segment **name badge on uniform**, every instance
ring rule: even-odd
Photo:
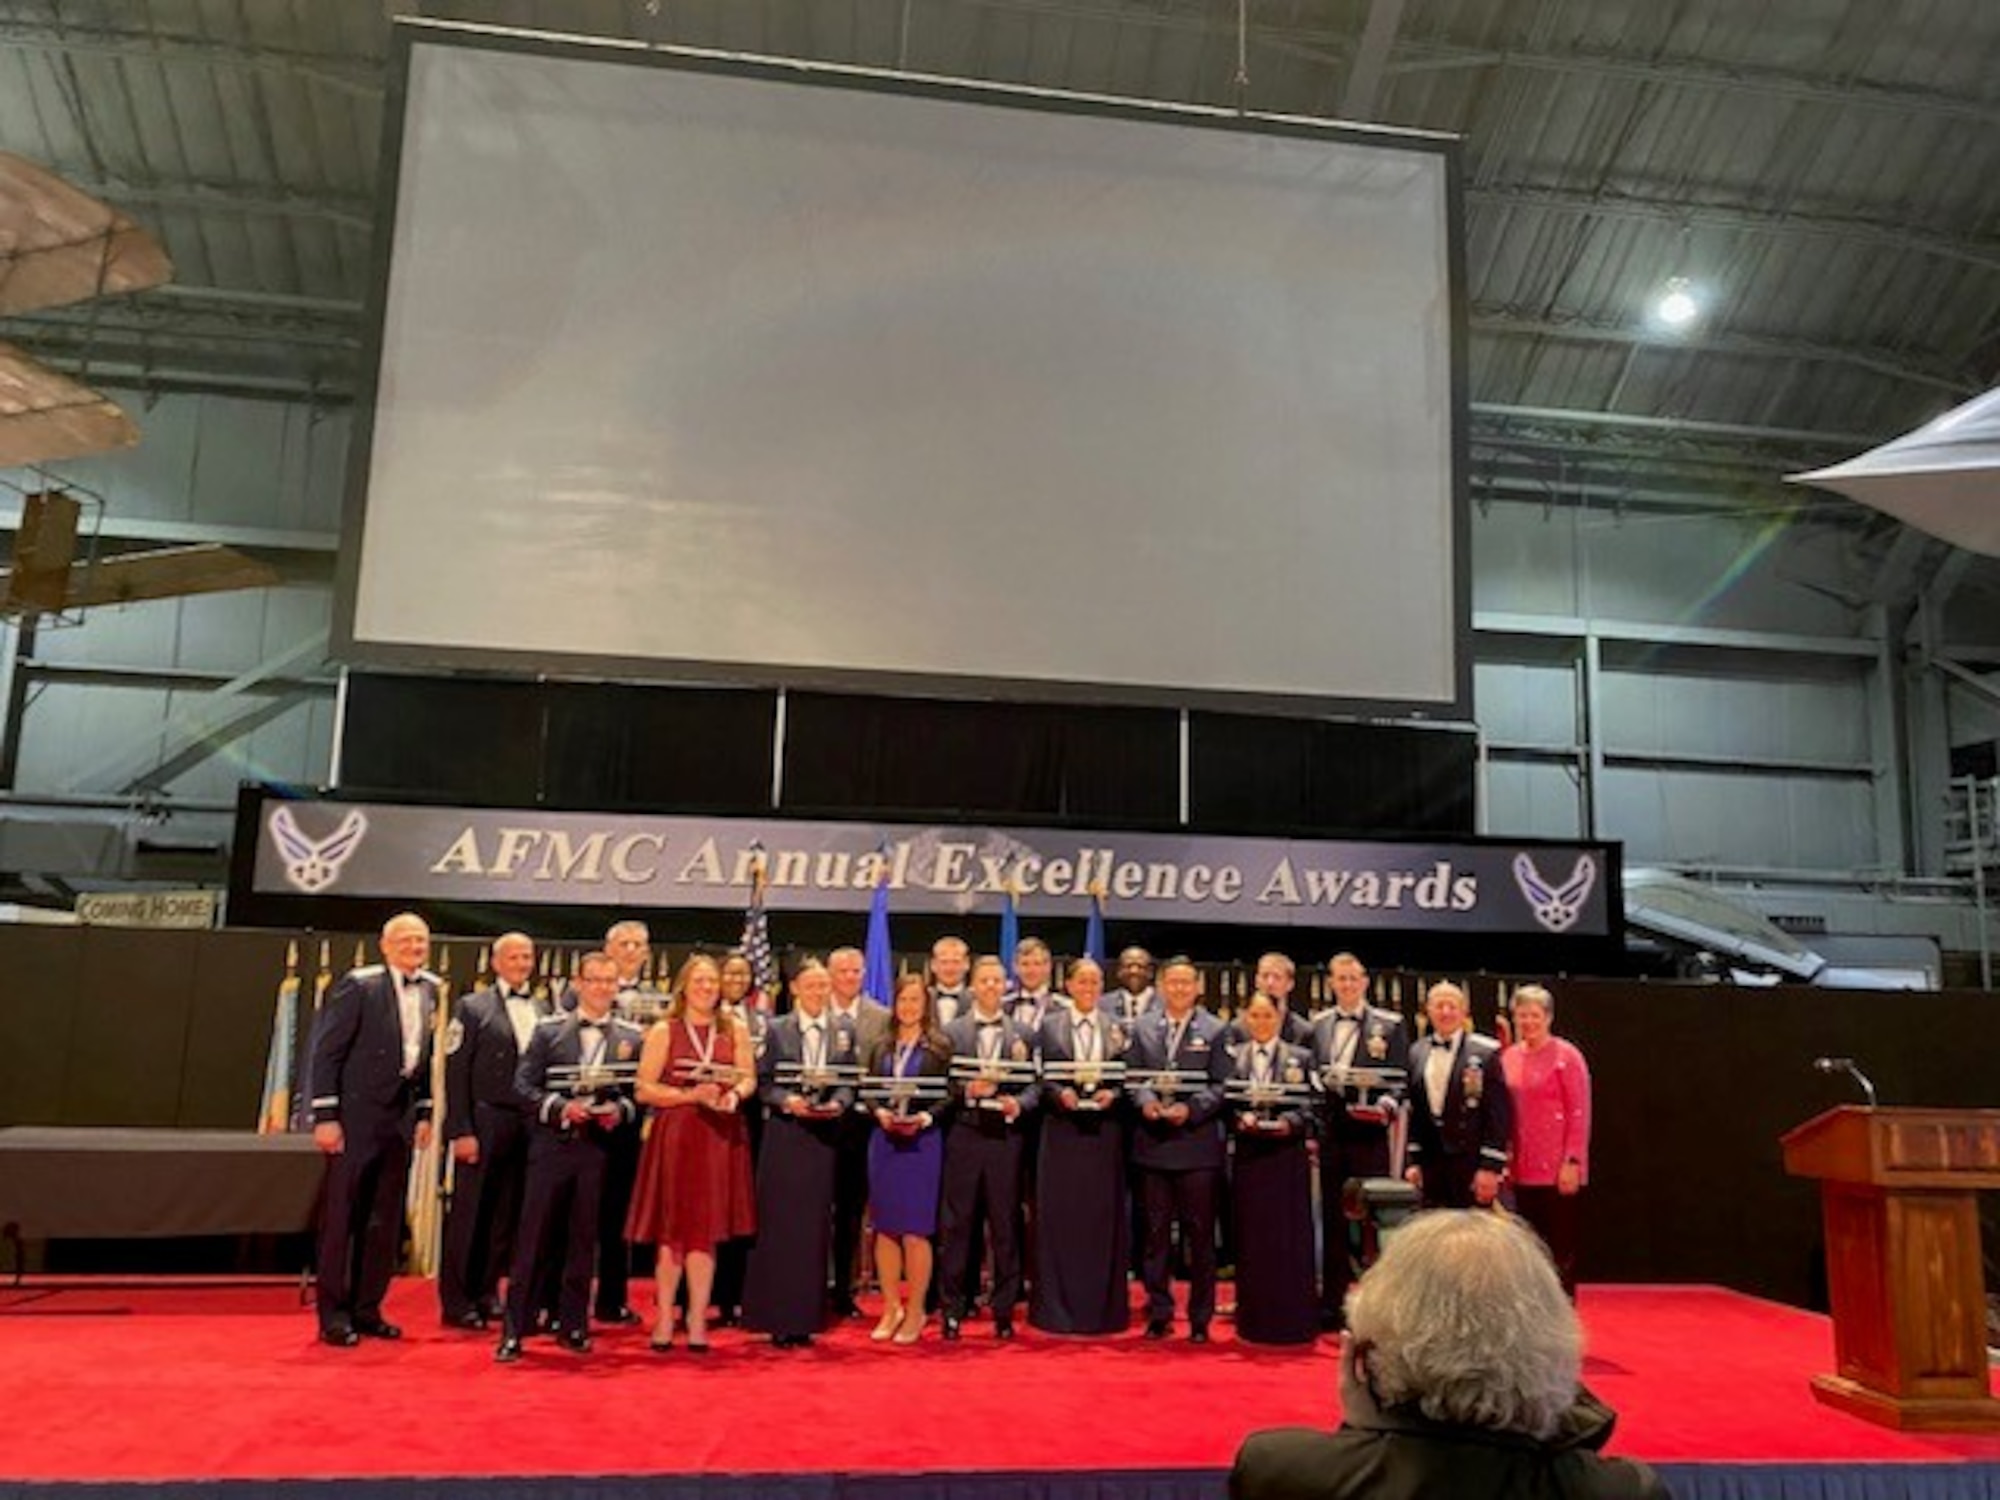
[[[1388,1046],[1383,1029],[1378,1026],[1371,1031],[1366,1045],[1369,1057],[1373,1060],[1380,1061],[1386,1058],[1388,1051]]]
[[[1483,1091],[1483,1071],[1479,1058],[1469,1058],[1461,1075],[1461,1082],[1464,1099],[1468,1107],[1478,1107]]]
[[[1208,1039],[1198,1036],[1186,1038],[1183,1045],[1187,1051],[1207,1051],[1210,1045]]]

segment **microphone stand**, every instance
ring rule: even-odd
[[[1828,1074],[1843,1074],[1851,1077],[1858,1083],[1865,1094],[1868,1106],[1872,1109],[1878,1105],[1875,1087],[1865,1074],[1859,1069],[1852,1058],[1842,1057],[1819,1057],[1814,1059],[1813,1065],[1816,1070]]]

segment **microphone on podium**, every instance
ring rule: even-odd
[[[1812,1060],[1815,1070],[1827,1074],[1843,1074],[1852,1077],[1864,1091],[1869,1107],[1874,1108],[1877,1102],[1874,1085],[1850,1057],[1821,1056]]]

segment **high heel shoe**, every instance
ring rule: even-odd
[[[904,1308],[899,1304],[891,1304],[886,1307],[881,1319],[869,1336],[872,1342],[888,1342],[896,1335],[904,1316]]]
[[[923,1334],[926,1318],[919,1312],[913,1316],[904,1318],[893,1336],[893,1342],[899,1345],[913,1345],[919,1342]]]
[[[654,1354],[665,1354],[673,1351],[674,1327],[672,1322],[668,1321],[663,1328],[656,1326],[649,1340],[649,1347]]]

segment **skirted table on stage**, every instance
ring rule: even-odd
[[[143,1238],[297,1233],[311,1228],[325,1169],[310,1135],[258,1135],[249,1131],[15,1127],[0,1130],[0,1224],[9,1240],[20,1241],[74,1238]]]

